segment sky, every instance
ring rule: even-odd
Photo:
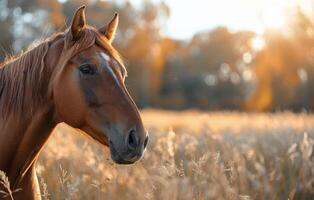
[[[266,29],[275,28],[281,28],[285,23],[287,19],[286,11],[298,5],[307,13],[313,13],[314,4],[314,0],[164,0],[170,8],[171,14],[169,21],[162,29],[164,34],[179,39],[188,39],[198,32],[212,29],[218,26],[226,26],[235,31],[240,30],[250,30],[259,33],[263,33]],[[140,5],[141,0],[130,0],[135,5]],[[160,0],[152,0],[156,2]]]

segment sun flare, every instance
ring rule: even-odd
[[[264,39],[260,36],[258,36],[254,37],[251,41],[251,46],[255,51],[259,51],[263,49],[264,48],[266,44]]]
[[[287,15],[284,8],[280,7],[273,7],[266,10],[262,13],[262,22],[266,29],[279,29],[284,27],[286,23],[287,19]]]

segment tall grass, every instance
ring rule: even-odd
[[[291,200],[314,199],[314,116],[305,114],[296,115],[291,113],[271,114],[249,114],[228,112],[220,113],[205,113],[194,111],[187,111],[182,113],[151,110],[145,110],[143,114],[144,123],[150,134],[150,143],[143,160],[131,166],[120,166],[113,163],[110,159],[109,151],[96,143],[81,136],[72,129],[64,125],[59,126],[41,154],[37,168],[40,179],[42,194],[45,190],[45,199],[113,199],[117,200],[134,199],[162,199],[198,200],[213,199],[232,199],[247,200],[252,199]]]
[[[14,200],[13,195],[15,193],[21,190],[20,188],[13,190],[11,189],[11,185],[7,176],[6,173],[0,170],[0,195],[1,199],[3,198],[7,199]]]
[[[10,183],[7,176],[6,176],[5,172],[4,172],[0,170],[0,185],[2,186],[3,190],[0,190],[0,194],[1,194],[3,198],[9,197],[12,200],[13,200],[13,194],[11,190]]]

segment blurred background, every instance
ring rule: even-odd
[[[190,108],[196,108],[208,110],[272,111],[292,110],[297,112],[304,111],[313,111],[314,104],[314,0],[237,0],[206,1],[198,0],[191,1],[169,0],[134,0],[130,1],[124,0],[113,1],[101,0],[0,0],[0,61],[4,61],[5,55],[18,53],[34,41],[44,38],[57,31],[64,31],[70,23],[74,11],[82,4],[87,4],[87,16],[89,24],[98,27],[109,21],[115,11],[119,13],[121,18],[119,29],[114,45],[124,57],[129,73],[127,80],[127,86],[138,105],[142,108],[148,107],[179,110]]]
[[[255,199],[272,200],[314,200],[314,117],[311,113],[314,109],[314,0],[172,0],[84,0],[0,0],[0,62],[8,55],[15,54],[55,32],[67,30],[76,9],[83,4],[87,5],[86,15],[90,25],[101,27],[110,20],[115,12],[120,13],[120,24],[114,45],[123,56],[129,73],[126,84],[132,96],[141,109],[141,116],[150,136],[150,143],[143,159],[132,166],[115,165],[110,158],[109,150],[84,137],[68,126],[62,124],[56,128],[52,137],[41,153],[37,169],[43,200],[78,199],[117,199],[158,200],[162,199],[199,200],[251,200]]]

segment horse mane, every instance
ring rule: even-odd
[[[68,60],[79,52],[90,47],[95,43],[108,51],[108,53],[116,59],[125,71],[123,61],[118,53],[105,38],[106,37],[100,35],[97,30],[92,27],[87,27],[78,41],[73,42],[68,31],[55,34],[47,38],[34,47],[30,48],[25,52],[17,56],[8,58],[4,62],[0,64],[0,118],[7,116],[12,112],[25,115],[26,114],[32,114],[35,109],[44,102],[49,100],[47,94],[50,89],[50,83],[54,76],[56,70],[54,68],[49,70],[45,63],[45,58],[52,43],[63,37],[64,41],[64,46],[63,51],[59,60],[58,68],[66,64]]]
[[[33,99],[40,100],[41,96],[42,85],[37,83],[43,79],[45,67],[44,66],[44,58],[49,48],[48,42],[43,42],[32,48],[28,50],[24,53],[18,56],[7,59],[4,62],[0,67],[0,114],[5,115],[12,111],[15,112],[21,111],[21,112],[25,111],[25,101],[31,102],[33,101],[27,101]],[[31,104],[28,108],[32,109]],[[39,103],[38,101],[33,104]]]

